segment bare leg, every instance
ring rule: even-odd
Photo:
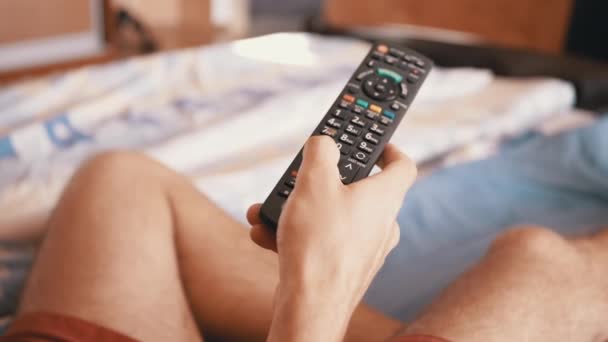
[[[207,336],[218,336],[226,340],[264,340],[271,320],[273,294],[278,281],[276,256],[255,246],[249,239],[247,230],[203,197],[188,181],[145,157],[128,153],[113,153],[100,156],[89,162],[78,172],[66,190],[49,224],[49,231],[36,262],[22,301],[21,312],[45,311],[71,315],[100,324],[141,340],[150,341],[197,341],[200,327]],[[382,341],[402,326],[361,305],[353,318],[347,340],[358,341]]]
[[[497,240],[483,261],[454,283],[444,293],[414,324],[407,328],[407,332],[433,334],[456,341],[497,341],[594,341],[603,342],[608,340],[608,232],[587,239],[567,240],[546,229],[538,228],[527,228],[508,232]]]

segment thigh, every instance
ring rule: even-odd
[[[494,241],[489,251],[480,262],[457,279],[439,296],[407,330],[410,333],[423,333],[442,336],[454,341],[605,341],[608,333],[606,322],[608,303],[601,298],[606,298],[606,288],[608,281],[605,271],[608,259],[605,259],[608,235],[599,235],[591,239],[569,240],[545,228],[527,227],[503,234]]]
[[[49,229],[36,260],[22,299],[20,313],[35,312],[50,312],[74,316],[145,341],[194,341],[200,339],[181,285],[176,253],[171,210],[160,180],[151,168],[148,175],[141,175],[135,161],[129,162],[111,155],[94,159],[78,172],[66,190],[49,223]]]

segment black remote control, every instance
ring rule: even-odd
[[[344,184],[349,184],[368,176],[394,132],[409,108],[432,67],[432,61],[419,53],[403,47],[386,44],[375,44],[362,63],[347,84],[345,88],[312,135],[326,135],[332,137],[336,142],[341,154],[338,166],[341,179]],[[283,205],[293,189],[302,158],[302,151],[300,151],[290,166],[261,207],[260,218],[267,225],[276,229]]]

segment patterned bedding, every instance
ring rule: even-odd
[[[279,34],[235,42],[132,59],[22,83],[0,90],[0,239],[6,240],[0,246],[0,314],[9,316],[13,312],[22,281],[29,268],[34,250],[32,244],[15,242],[24,236],[27,228],[42,222],[56,201],[64,184],[80,162],[98,152],[116,148],[140,150],[194,179],[197,185],[221,206],[241,221],[249,203],[263,200],[270,188],[322,116],[368,49],[367,43],[339,38],[327,38],[301,33]],[[574,102],[574,90],[568,83],[550,79],[512,79],[496,78],[487,70],[437,68],[430,75],[415,104],[392,140],[419,162],[431,160],[463,147],[525,132],[550,118],[567,114]]]

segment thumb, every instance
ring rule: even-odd
[[[339,151],[334,140],[326,136],[312,136],[306,143],[303,150],[303,160],[298,173],[297,182],[312,182],[339,181],[339,175],[337,166],[339,161],[340,155]]]

